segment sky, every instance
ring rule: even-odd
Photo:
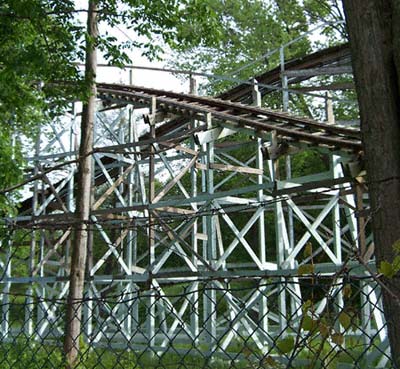
[[[178,91],[187,92],[189,87],[189,83],[188,81],[185,87],[180,80],[170,73],[165,72],[137,69],[132,69],[132,83],[136,85],[154,88]],[[112,67],[98,66],[98,82],[123,83],[129,84],[130,80],[129,68],[123,69]],[[136,66],[161,68],[165,67],[165,61],[150,61],[145,57],[141,55],[141,51],[138,49],[126,52],[132,61],[132,65]],[[121,31],[117,28],[112,31],[114,36],[118,38],[118,42],[123,42],[127,41],[127,36],[133,31],[125,30]],[[99,60],[99,64],[105,63],[105,61],[100,55]],[[167,54],[162,57],[166,58]]]
[[[171,90],[178,92],[188,92],[189,88],[189,81],[185,85],[177,78],[170,73],[154,71],[140,70],[137,69],[133,71],[133,84],[153,88]],[[129,69],[122,70],[118,68],[110,67],[98,67],[98,82],[117,83],[129,84]],[[161,68],[165,67],[166,61],[149,61],[146,57],[142,56],[140,49],[129,51],[126,52],[132,61],[132,65],[138,66],[153,67]],[[120,24],[117,28],[106,27],[109,35],[116,37],[119,43],[125,42],[136,38],[135,33]],[[88,4],[88,0],[75,0],[76,9],[87,9]],[[79,20],[85,25],[87,12],[78,13]],[[98,63],[101,64],[107,63],[101,55],[98,56]],[[101,33],[105,33],[105,25],[100,25],[99,29]],[[166,54],[162,56],[165,59],[169,56]]]

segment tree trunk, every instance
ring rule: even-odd
[[[75,366],[79,350],[82,314],[82,303],[84,288],[85,271],[89,228],[89,222],[91,198],[92,159],[90,154],[93,148],[93,131],[95,112],[96,86],[95,82],[97,61],[96,48],[96,41],[98,36],[97,23],[97,6],[95,0],[89,0],[87,27],[86,54],[86,61],[85,78],[90,94],[87,101],[83,105],[81,129],[81,141],[79,151],[79,160],[77,188],[77,204],[75,220],[76,221],[75,236],[73,244],[70,277],[70,284],[67,304],[66,321],[66,329],[64,343],[64,351],[67,361],[67,368],[71,368]]]
[[[363,138],[369,188],[377,267],[384,260],[392,262],[396,254],[392,246],[400,237],[400,116],[399,51],[400,34],[397,29],[399,21],[398,15],[400,6],[398,0],[344,0],[344,4],[352,54],[353,67],[360,109],[362,134]],[[400,318],[398,320],[400,291],[400,275],[384,281],[389,290],[383,289],[383,303],[393,360],[398,368],[400,364]]]

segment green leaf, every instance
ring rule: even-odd
[[[352,288],[350,284],[346,284],[343,288],[343,295],[346,299],[347,298],[351,297],[352,293]]]
[[[318,326],[319,330],[320,333],[322,337],[326,338],[328,337],[330,333],[330,329],[328,325],[323,322],[320,322]]]
[[[312,274],[314,273],[314,265],[310,264],[302,264],[304,265],[300,265],[298,269],[298,273],[299,275]]]
[[[400,239],[396,241],[395,241],[392,247],[394,248],[392,249],[398,253],[400,253]]]
[[[311,310],[313,305],[313,304],[311,300],[308,300],[304,302],[302,306],[302,311],[304,314]]]
[[[381,274],[388,278],[392,278],[394,276],[395,272],[393,268],[392,264],[386,261],[381,261],[381,263],[379,269],[378,269]]]
[[[277,348],[283,353],[289,353],[294,347],[294,338],[292,337],[287,337],[278,341],[277,342]]]
[[[306,331],[313,331],[317,328],[318,324],[318,321],[313,319],[313,318],[308,315],[307,315],[303,317],[302,325],[301,328]]]
[[[340,346],[343,345],[344,341],[344,337],[341,333],[335,332],[335,333],[331,335],[332,342]]]
[[[277,366],[277,362],[270,356],[265,357],[262,361],[262,363],[264,366],[267,365],[272,367],[276,367]]]
[[[400,257],[399,255],[395,257],[393,261],[392,266],[394,274],[395,274],[400,271]]]
[[[303,253],[304,257],[308,257],[312,256],[312,251],[313,253],[312,247],[312,243],[310,242],[308,242],[305,247]]]
[[[352,318],[349,314],[344,311],[342,311],[339,315],[338,319],[340,323],[343,327],[346,331],[347,330],[351,327],[352,323]]]
[[[248,357],[253,353],[252,350],[251,350],[246,346],[242,349],[242,353],[243,353],[245,357]]]

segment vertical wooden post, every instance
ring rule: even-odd
[[[339,263],[342,263],[341,231],[340,204],[338,197],[337,201],[332,210],[332,219],[333,241],[333,251]],[[325,111],[326,123],[330,125],[335,124],[335,117],[331,93],[328,91],[325,96]],[[332,154],[330,156],[330,165],[332,177],[335,179],[343,177],[342,165],[340,156]],[[344,307],[344,298],[343,291],[339,291],[336,296],[336,302],[335,306],[336,314],[340,314]],[[338,319],[335,325],[335,329],[339,332],[344,333],[344,329],[341,325]],[[337,278],[336,284],[344,284],[343,278]],[[342,186],[338,185],[333,188],[339,190]]]
[[[213,357],[212,356],[216,348],[217,336],[217,309],[216,288],[215,290],[212,280],[206,285],[207,287],[204,299],[204,317],[207,346],[207,356]],[[213,212],[215,207],[215,203],[212,200],[208,209],[209,214],[206,217],[205,226],[207,237],[206,249],[202,251],[204,259],[208,261],[211,266],[214,267],[217,255],[216,246],[216,216]],[[214,154],[215,150],[213,141],[206,144],[206,162],[207,166],[206,173],[206,185],[207,193],[210,195],[214,194],[214,171],[211,166],[215,162]],[[212,129],[212,117],[210,112],[205,116],[206,124],[208,129]]]
[[[152,279],[149,280],[149,291],[148,326],[148,332],[149,346],[151,347],[155,345],[155,315],[156,311],[155,306],[156,300],[154,295]],[[155,196],[155,151],[154,144],[150,143],[149,164],[149,194],[148,203],[151,205]],[[148,242],[149,250],[149,265],[152,266],[155,261],[155,235],[153,211],[150,207],[148,213],[149,221]],[[154,141],[156,137],[155,117],[156,111],[156,99],[154,96],[151,101],[150,116],[150,136]],[[151,275],[149,275],[150,279]]]
[[[275,231],[276,243],[276,252],[278,269],[281,267],[285,260],[285,250],[286,246],[284,240],[284,232],[286,231],[284,211],[283,209],[282,202],[277,199],[274,203]],[[282,276],[280,280],[281,283],[278,295],[278,304],[280,313],[279,318],[279,328],[283,338],[286,334],[287,322],[286,315],[287,311],[286,300],[286,281]],[[277,153],[278,144],[277,133],[275,130],[271,132],[271,144],[273,155],[273,157],[269,165],[271,174],[271,179],[275,184],[275,185],[278,190],[278,182],[280,178],[279,157],[274,154]],[[282,84],[282,92],[283,110],[288,111],[288,102],[289,98],[287,90],[287,78],[284,74],[284,66],[285,62],[284,55],[284,47],[281,46],[280,53]]]
[[[88,37],[86,43],[86,61],[85,78],[89,91],[89,98],[83,105],[81,129],[81,139],[79,153],[77,204],[75,219],[75,237],[72,251],[69,292],[67,303],[66,324],[66,329],[64,343],[64,351],[67,361],[67,368],[74,368],[79,352],[79,340],[81,331],[82,309],[82,302],[84,289],[88,236],[88,226],[90,211],[91,199],[92,171],[93,171],[90,154],[93,148],[93,131],[95,115],[96,83],[95,84],[97,62],[96,45],[96,41],[98,37],[97,20],[97,6],[95,0],[89,0],[88,7],[88,12],[87,29]]]
[[[266,243],[265,220],[265,214],[264,210],[260,214],[258,220],[258,243],[260,260],[263,265],[265,269],[266,257]],[[264,333],[268,332],[268,301],[266,296],[264,296],[260,299],[259,312],[259,325],[263,332]],[[256,157],[256,162],[257,168],[264,172],[264,163],[262,149],[263,151],[263,141],[261,138],[257,138]],[[256,79],[253,79],[252,104],[257,107],[261,107],[262,103],[261,98],[261,94],[258,87],[258,83]],[[264,196],[264,191],[261,189],[257,191],[257,200],[263,208]],[[257,177],[257,184],[260,185],[264,184],[263,174],[259,174]],[[262,285],[267,281],[262,280]]]
[[[133,338],[132,331],[133,324],[136,320],[134,314],[136,310],[134,301],[132,298],[135,288],[132,280],[127,287],[127,295],[129,300],[125,301],[126,317],[124,324],[126,334],[129,338]],[[132,266],[136,264],[136,240],[137,236],[135,228],[136,224],[134,218],[131,225],[129,228],[124,257],[129,270],[132,272]],[[134,174],[132,169],[128,175],[128,182],[126,190],[127,192],[127,200],[128,206],[132,206],[134,201]],[[131,105],[128,108],[128,136],[127,134],[128,143],[134,143],[133,113],[133,109]],[[132,69],[129,69],[129,85],[132,85]]]
[[[199,344],[199,293],[199,283],[194,281],[193,291],[191,299],[192,308],[190,316],[192,333],[195,338],[194,344]],[[193,249],[195,253],[198,253],[198,240],[197,235],[199,226],[197,216],[193,224],[191,240]],[[191,179],[191,196],[196,198],[197,194],[197,170],[195,164],[191,169],[190,173]],[[197,95],[198,91],[197,80],[192,76],[190,76],[190,88],[189,93],[193,95]],[[192,135],[190,142],[190,148],[193,150],[198,151],[199,149]],[[199,262],[197,257],[194,254],[192,260],[198,271],[199,271]],[[195,119],[192,119],[190,125],[191,128],[193,129],[197,127],[198,123]],[[197,203],[194,203],[193,210],[198,211],[198,207]]]
[[[25,312],[25,320],[26,324],[25,328],[25,332],[28,337],[31,337],[33,333],[33,287],[31,283],[27,290],[27,298],[26,302],[27,304]],[[33,271],[35,268],[35,257],[37,245],[37,231],[33,228],[32,235],[30,245],[29,268],[29,276],[33,278]],[[32,208],[32,212],[35,216],[39,214],[37,214],[39,198],[38,195],[39,185],[39,181],[35,180],[33,185]],[[35,151],[34,170],[34,174],[36,177],[39,173],[39,160],[41,137],[39,128],[38,138],[36,138]]]

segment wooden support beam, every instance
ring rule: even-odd
[[[220,127],[216,127],[203,132],[196,133],[195,135],[195,139],[197,144],[200,145],[226,137],[233,134],[237,133],[237,130],[235,130],[228,128]]]
[[[184,146],[175,144],[170,142],[160,142],[159,145],[162,146],[171,148],[194,156],[194,155],[198,155],[198,153],[197,151]]]
[[[132,164],[122,174],[106,191],[95,203],[92,207],[92,210],[97,210],[109,196],[124,180],[127,176],[132,170],[135,166],[137,164]]]
[[[49,179],[46,174],[43,174],[43,181],[48,184],[50,190],[53,194],[57,201],[60,205],[62,210],[66,213],[69,213],[69,211],[65,205],[59,194]],[[40,167],[40,171],[44,169]]]
[[[336,83],[324,85],[316,86],[293,87],[290,88],[293,90],[305,92],[320,91],[333,91],[340,90],[338,91],[345,90],[350,90],[355,89],[355,84],[351,82],[346,82],[342,83]]]
[[[262,175],[263,171],[260,169],[255,168],[238,166],[228,165],[224,164],[212,163],[208,165],[196,162],[195,166],[197,170],[198,169],[202,170],[213,169],[221,171],[227,171],[241,173],[249,174]]]
[[[156,203],[164,197],[173,187],[188,171],[195,163],[197,159],[197,155],[196,154],[189,162],[179,173],[176,177],[175,177],[153,198],[152,203]]]
[[[52,255],[56,252],[59,247],[70,235],[73,229],[69,228],[54,245],[47,253],[36,267],[32,272],[32,276],[33,276],[37,275],[40,270],[41,267],[45,265]]]
[[[168,207],[163,207],[157,208],[157,211],[162,212],[173,213],[183,215],[192,215],[197,213],[194,210],[178,208],[177,207],[167,206]]]
[[[175,241],[179,243],[182,248],[190,254],[194,255],[208,270],[213,271],[214,269],[210,263],[206,260],[197,252],[172,228],[166,223],[165,223],[159,215],[154,209],[153,212],[154,216],[158,219],[159,223],[166,233],[170,239],[171,241]]]
[[[209,164],[210,169],[215,169],[221,171],[228,171],[241,173],[252,174],[261,175],[263,174],[263,170],[256,168],[237,166],[229,165],[214,163]]]
[[[352,74],[352,67],[350,66],[343,66],[339,67],[333,67],[317,68],[303,69],[291,70],[287,70],[282,73],[288,77],[310,77],[324,75],[350,74]]]

